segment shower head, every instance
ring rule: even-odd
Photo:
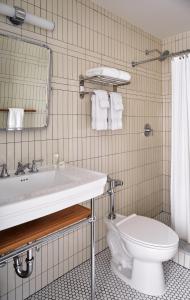
[[[165,60],[167,57],[168,59],[168,57],[170,53],[168,50],[163,51],[160,55],[159,60],[161,62]]]

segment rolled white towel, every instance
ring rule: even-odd
[[[88,77],[99,76],[103,76],[112,77],[112,78],[120,80],[129,81],[131,80],[131,75],[127,72],[113,68],[105,67],[96,67],[98,68],[93,68],[86,71],[86,76]]]
[[[113,68],[105,67],[96,67],[98,68],[93,68],[86,71],[86,75],[87,77],[100,76],[106,76],[116,78],[120,77],[119,76],[119,70]]]
[[[131,79],[131,75],[127,72],[120,70],[119,71],[119,79],[124,80],[129,82]]]

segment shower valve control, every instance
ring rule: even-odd
[[[151,124],[146,123],[148,124],[145,124],[144,129],[144,134],[146,137],[150,137],[148,136],[153,135],[153,130],[150,125]]]

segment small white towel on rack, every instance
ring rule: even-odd
[[[108,116],[109,101],[107,92],[103,90],[94,90],[94,92],[91,97],[92,105],[92,129],[99,130],[107,130],[108,126],[107,120]]]
[[[19,130],[23,129],[24,110],[23,108],[9,108],[7,122],[7,129],[10,130]]]
[[[123,109],[122,96],[121,94],[114,92],[110,92],[110,106],[108,112],[108,129],[114,130],[121,129],[122,129],[122,113]]]

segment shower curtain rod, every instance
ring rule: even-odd
[[[133,61],[132,63],[132,67],[134,67],[138,65],[153,61],[157,60],[162,61],[166,59],[167,58],[176,57],[174,56],[179,56],[181,55],[190,53],[190,49],[185,49],[187,50],[184,50],[177,52],[172,53],[167,55],[163,58],[161,60],[161,56],[156,57],[154,58],[143,60],[142,60],[138,62]]]

